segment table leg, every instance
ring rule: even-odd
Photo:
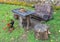
[[[23,27],[22,22],[22,17],[19,17],[19,23],[20,27]]]
[[[27,16],[27,31],[29,29],[30,23],[30,16]]]

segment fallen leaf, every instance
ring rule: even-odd
[[[8,23],[7,26],[10,27],[10,23]]]
[[[5,22],[5,20],[2,20],[2,22]]]
[[[6,30],[6,28],[3,28],[3,30]]]

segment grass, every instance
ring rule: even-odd
[[[24,42],[24,41],[19,39],[19,37],[21,37],[23,35],[24,31],[24,29],[19,27],[18,20],[16,20],[13,18],[13,14],[11,10],[18,8],[24,7],[25,8],[29,10],[34,10],[32,8],[24,6],[11,5],[5,4],[0,4],[0,42]],[[27,42],[60,42],[60,10],[58,10],[54,12],[53,15],[54,19],[47,22],[47,23],[50,27],[50,30],[52,34],[50,36],[48,40],[37,40],[35,39],[33,30],[30,30],[27,34]],[[6,25],[6,24],[10,22],[10,19],[14,19],[15,23],[14,25],[15,29],[11,34],[10,32],[9,34],[8,29]],[[5,28],[7,29],[4,29]]]

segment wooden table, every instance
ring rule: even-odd
[[[21,9],[14,9],[13,12],[18,15],[19,15],[19,21],[20,27],[23,27],[23,23],[22,25],[24,19],[26,19],[26,24],[27,22],[26,27],[28,30],[31,22],[30,19],[30,17],[33,13],[34,15],[34,11],[26,10],[28,11],[21,13],[23,12],[18,11]]]

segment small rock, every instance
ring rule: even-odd
[[[59,31],[60,33],[60,30]]]
[[[56,12],[53,13],[56,14]]]
[[[53,42],[53,40],[50,41]]]
[[[11,39],[12,40],[14,40],[13,36]]]
[[[23,37],[26,37],[26,34],[24,34]]]

